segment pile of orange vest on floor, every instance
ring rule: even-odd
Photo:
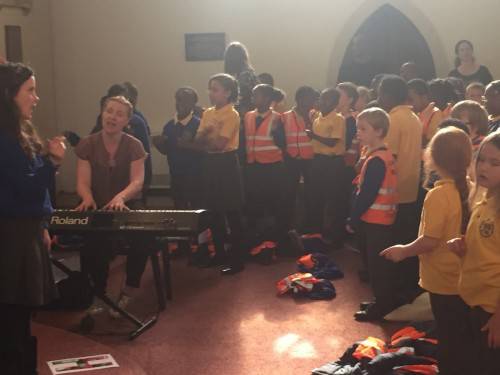
[[[296,261],[299,272],[288,276],[277,282],[276,286],[279,295],[283,295],[289,292],[295,296],[302,296],[316,300],[322,300],[333,299],[336,295],[336,291],[334,286],[330,279],[335,279],[342,278],[344,275],[334,262],[329,259],[325,254],[317,253],[313,254],[308,254],[303,256]]]
[[[434,336],[434,323],[425,323],[406,327],[396,332],[391,338],[389,342],[385,342],[381,339],[370,337],[351,346],[338,361],[332,362],[313,370],[311,375],[435,375],[439,374],[437,363],[437,341]]]

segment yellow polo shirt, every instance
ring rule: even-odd
[[[341,115],[334,111],[332,111],[326,116],[320,115],[314,120],[312,128],[313,132],[319,136],[332,139],[337,139],[338,141],[334,147],[329,147],[318,141],[313,139],[312,142],[313,149],[315,154],[328,155],[326,156],[343,155],[345,152],[345,120]]]
[[[500,217],[496,211],[493,198],[489,198],[482,201],[474,208],[466,234],[466,239],[467,251],[463,261],[460,281],[459,282],[459,293],[462,298],[471,307],[479,306],[489,313],[494,313],[500,301]]]
[[[229,104],[219,109],[212,107],[206,110],[203,114],[198,131],[205,131],[205,129],[209,129],[207,137],[209,142],[213,142],[219,137],[223,137],[229,140],[224,150],[217,152],[220,153],[238,150],[239,142],[240,118],[238,113],[232,104]]]
[[[446,242],[461,236],[461,224],[462,212],[459,193],[453,180],[448,179],[444,179],[437,182],[434,188],[427,193],[424,203],[420,224],[419,235],[430,237],[439,240],[438,245],[431,252],[419,255],[420,265],[420,286],[432,293],[447,295],[454,295],[458,294],[458,284],[460,272],[460,259],[448,249]]]
[[[418,117],[412,110],[412,106],[403,105],[394,107],[390,112],[390,125],[388,133],[385,140],[389,149],[397,158],[398,187],[399,203],[411,203],[416,201],[420,184],[422,131],[422,125]]]

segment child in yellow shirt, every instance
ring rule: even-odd
[[[216,252],[215,263],[224,266],[221,270],[222,275],[231,275],[242,271],[244,267],[244,255],[242,249],[242,219],[241,212],[244,200],[242,179],[239,161],[237,152],[239,144],[240,116],[233,106],[238,98],[238,83],[233,77],[227,74],[218,74],[211,77],[209,81],[209,97],[213,106],[204,112],[195,138],[195,142],[199,148],[205,151],[203,163],[203,183],[205,207],[212,212],[212,231]],[[229,227],[231,251],[226,259],[225,243],[227,235],[226,222]]]
[[[345,217],[341,208],[344,200],[342,193],[342,183],[345,172],[345,165],[343,157],[345,152],[345,119],[335,111],[339,103],[340,93],[335,87],[323,91],[320,96],[319,103],[320,114],[314,121],[312,129],[306,129],[307,133],[312,140],[314,155],[311,168],[311,218],[308,224],[310,233],[322,233],[324,223],[325,211],[331,217],[331,234],[334,247],[341,247],[343,238]]]
[[[424,202],[418,238],[410,244],[392,246],[381,253],[385,258],[397,262],[418,255],[420,263],[420,286],[430,292],[432,310],[436,320],[439,346],[438,355],[440,374],[461,374],[464,365],[461,361],[469,358],[455,355],[461,349],[464,325],[456,311],[466,311],[466,306],[458,294],[458,286],[460,271],[460,262],[458,257],[448,250],[447,242],[465,232],[469,216],[468,200],[469,190],[467,179],[467,170],[471,162],[472,154],[471,142],[466,133],[456,128],[451,127],[441,130],[432,138],[426,150],[425,156],[427,176],[431,176],[431,172],[437,172],[441,178],[427,194]]]
[[[457,356],[466,354],[470,362],[474,364],[474,371],[470,372],[465,371],[461,372],[488,375],[500,374],[500,224],[500,131],[487,136],[481,145],[476,164],[476,186],[487,190],[484,199],[473,208],[471,219],[464,238],[458,238],[449,242],[450,249],[462,257],[462,267],[458,290],[461,297],[469,307],[468,313],[461,317],[464,325],[470,322],[470,335],[461,339],[463,344],[469,343],[471,347],[466,347],[468,354],[457,353]]]

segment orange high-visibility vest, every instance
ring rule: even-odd
[[[302,118],[298,117],[295,111],[291,110],[282,115],[286,137],[287,149],[287,153],[290,157],[298,159],[312,159],[314,155],[311,140],[305,131],[305,124]]]
[[[382,149],[369,154],[361,170],[358,180],[358,193],[361,186],[362,186],[368,163],[372,158],[378,157],[382,159],[385,165],[385,176],[376,198],[371,207],[361,216],[361,220],[368,223],[385,225],[389,225],[393,224],[396,216],[398,199],[397,190],[397,178],[395,160],[390,151],[386,149]]]
[[[272,133],[274,123],[281,117],[277,112],[271,111],[265,118],[259,127],[256,126],[257,111],[253,110],[245,115],[245,132],[246,144],[247,162],[252,163],[256,162],[266,164],[279,162],[283,160],[283,155],[281,150],[275,143]]]
[[[443,110],[442,111],[443,115],[443,119],[447,119],[450,118],[452,107],[453,109],[453,104],[449,103],[445,109]]]
[[[373,359],[379,355],[387,352],[387,348],[385,342],[382,340],[371,336],[359,343],[352,355],[355,359],[361,360],[365,358],[369,359]]]
[[[431,123],[434,117],[437,112],[441,112],[439,108],[435,107],[434,103],[430,103],[428,107],[418,114],[419,119],[420,119],[423,126],[423,136],[426,137]]]

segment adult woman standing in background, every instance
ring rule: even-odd
[[[461,40],[456,44],[455,49],[456,58],[455,59],[455,69],[448,74],[449,77],[454,77],[459,78],[463,81],[465,86],[473,82],[479,82],[485,85],[489,84],[493,79],[492,75],[487,67],[478,63],[475,58],[473,44],[467,40]]]

